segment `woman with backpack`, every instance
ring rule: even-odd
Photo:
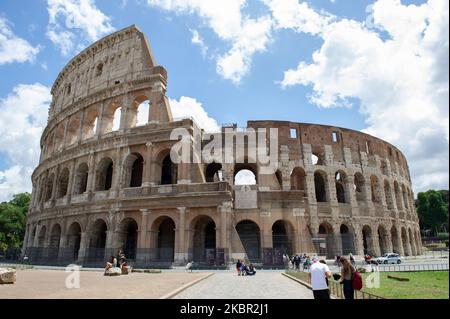
[[[343,287],[345,299],[354,299],[354,291],[353,282],[356,271],[356,270],[347,258],[343,257],[340,258],[340,263],[342,264],[341,277],[341,284],[343,284]]]

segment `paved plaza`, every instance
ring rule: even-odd
[[[172,298],[177,299],[247,299],[251,300],[258,299],[313,299],[312,292],[308,289],[300,284],[282,275],[280,271],[258,271],[255,276],[237,276],[236,272],[228,271],[224,272],[217,272],[212,276],[188,288]]]
[[[68,289],[65,284],[67,276],[71,274],[61,270],[28,269],[28,270],[17,270],[17,282],[12,285],[0,285],[0,299],[54,299],[58,298],[65,299],[123,299],[127,298],[132,299],[154,299],[159,298],[185,285],[203,277],[209,273],[205,272],[196,272],[192,273],[180,272],[164,272],[160,274],[138,273],[114,277],[109,277],[103,276],[103,271],[80,271],[80,289]]]

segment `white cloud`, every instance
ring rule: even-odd
[[[242,14],[242,10],[246,4],[246,0],[210,0],[206,1],[198,0],[147,0],[149,5],[180,14],[196,14],[200,17],[205,20],[206,24],[214,31],[219,38],[230,43],[232,48],[226,53],[217,56],[217,71],[221,76],[238,84],[242,78],[249,72],[253,55],[258,52],[263,52],[270,40],[270,34],[272,26],[270,17],[265,16],[254,19]]]
[[[170,99],[169,101],[173,116],[176,119],[189,118],[193,118],[196,123],[203,129],[207,132],[220,132],[220,127],[216,120],[210,117],[205,110],[200,102],[193,98],[189,97],[182,96],[178,101],[174,99]]]
[[[193,29],[195,30],[190,30],[192,34],[191,42],[194,44],[198,45],[200,47],[203,58],[204,56],[205,58],[208,50],[208,48],[199,34],[197,30]]]
[[[364,131],[389,141],[400,148],[407,156],[415,189],[421,191],[430,188],[448,188],[449,130],[448,122],[449,118],[448,64],[449,50],[449,4],[447,0],[430,0],[422,5],[402,5],[400,0],[380,0],[373,3],[371,16],[374,20],[369,24],[347,19],[329,19],[328,15],[320,13],[325,23],[316,28],[306,28],[304,22],[292,22],[291,17],[277,19],[277,25],[286,25],[294,30],[320,36],[324,40],[321,48],[313,53],[313,63],[300,62],[297,68],[285,71],[282,86],[286,87],[299,84],[311,86],[314,93],[310,101],[321,107],[333,107],[348,106],[348,98],[357,98],[360,102],[360,112],[365,115],[368,126]],[[368,28],[373,24],[375,28]]]
[[[49,15],[49,22],[47,28],[47,36],[61,51],[62,55],[67,55],[74,50],[87,43],[96,41],[104,35],[114,31],[110,18],[98,9],[95,5],[94,0],[48,0],[47,7]]]
[[[0,65],[9,63],[18,62],[33,62],[36,56],[40,50],[40,46],[34,47],[27,41],[15,35],[11,29],[8,21],[4,18],[0,16]]]
[[[0,172],[0,202],[9,199],[15,193],[26,191],[31,191],[31,174],[38,163],[40,152],[40,147],[39,143],[42,132],[46,124],[48,115],[48,109],[51,99],[50,88],[38,83],[29,85],[18,84],[6,98],[0,99],[0,152],[4,157],[1,162],[11,165],[6,169]]]

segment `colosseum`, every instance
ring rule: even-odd
[[[134,25],[107,36],[88,47],[70,61],[59,74],[51,90],[52,96],[47,125],[41,137],[41,158],[32,176],[33,191],[27,222],[23,251],[34,263],[57,264],[77,263],[87,265],[103,263],[107,257],[121,249],[132,263],[145,267],[180,265],[192,260],[202,265],[220,267],[241,257],[268,267],[282,263],[284,254],[306,253],[319,255],[327,258],[350,253],[361,256],[367,253],[377,256],[391,251],[407,256],[421,254],[421,239],[408,166],[405,156],[394,146],[373,136],[345,128],[284,121],[248,121],[246,129],[234,130],[237,125],[226,125],[214,136],[231,134],[234,147],[245,147],[249,140],[246,136],[251,130],[277,128],[277,149],[279,156],[276,172],[268,173],[261,169],[261,163],[247,155],[240,161],[176,163],[172,160],[171,149],[178,141],[170,137],[174,129],[184,129],[191,134],[192,146],[211,134],[200,129],[194,119],[174,119],[166,96],[167,72],[162,66],[157,65],[145,35]],[[255,177],[253,185],[237,185],[236,178],[243,170]],[[200,132],[202,139],[198,142],[195,132]]]

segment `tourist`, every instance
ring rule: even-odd
[[[242,261],[241,263],[240,272],[242,276],[245,276],[246,274],[247,267],[245,263],[245,261]]]
[[[119,263],[119,266],[122,272],[122,274],[128,274],[130,271],[130,266],[129,266],[127,261],[125,257],[121,257],[121,259]]]
[[[185,268],[186,268],[186,271],[188,271],[192,272],[193,268],[192,270],[193,266],[193,261],[189,261],[191,262],[188,262]]]
[[[354,299],[353,279],[356,271],[355,269],[348,259],[344,257],[340,257],[340,261],[342,265],[341,276],[341,284],[343,284],[343,287],[345,299]]]
[[[241,274],[241,262],[242,261],[238,260],[237,259],[236,268],[238,275],[239,277]]]
[[[329,287],[329,282],[327,276],[325,279],[327,287]],[[326,266],[326,261],[322,259],[318,261],[320,262],[319,263],[325,264]]]
[[[253,264],[250,263],[246,271],[246,275],[251,276],[256,274],[256,271],[253,265]]]
[[[110,256],[110,260],[106,263],[105,270],[105,271],[111,268],[117,267],[117,260],[115,256]]]
[[[327,265],[322,263],[318,262],[318,257],[314,256],[312,260],[312,264],[310,268],[310,272],[309,275],[313,292],[314,299],[330,299],[330,294],[326,279],[331,277],[331,273]]]
[[[354,257],[350,251],[349,257],[350,261],[352,265],[352,266],[356,268],[356,261]]]

